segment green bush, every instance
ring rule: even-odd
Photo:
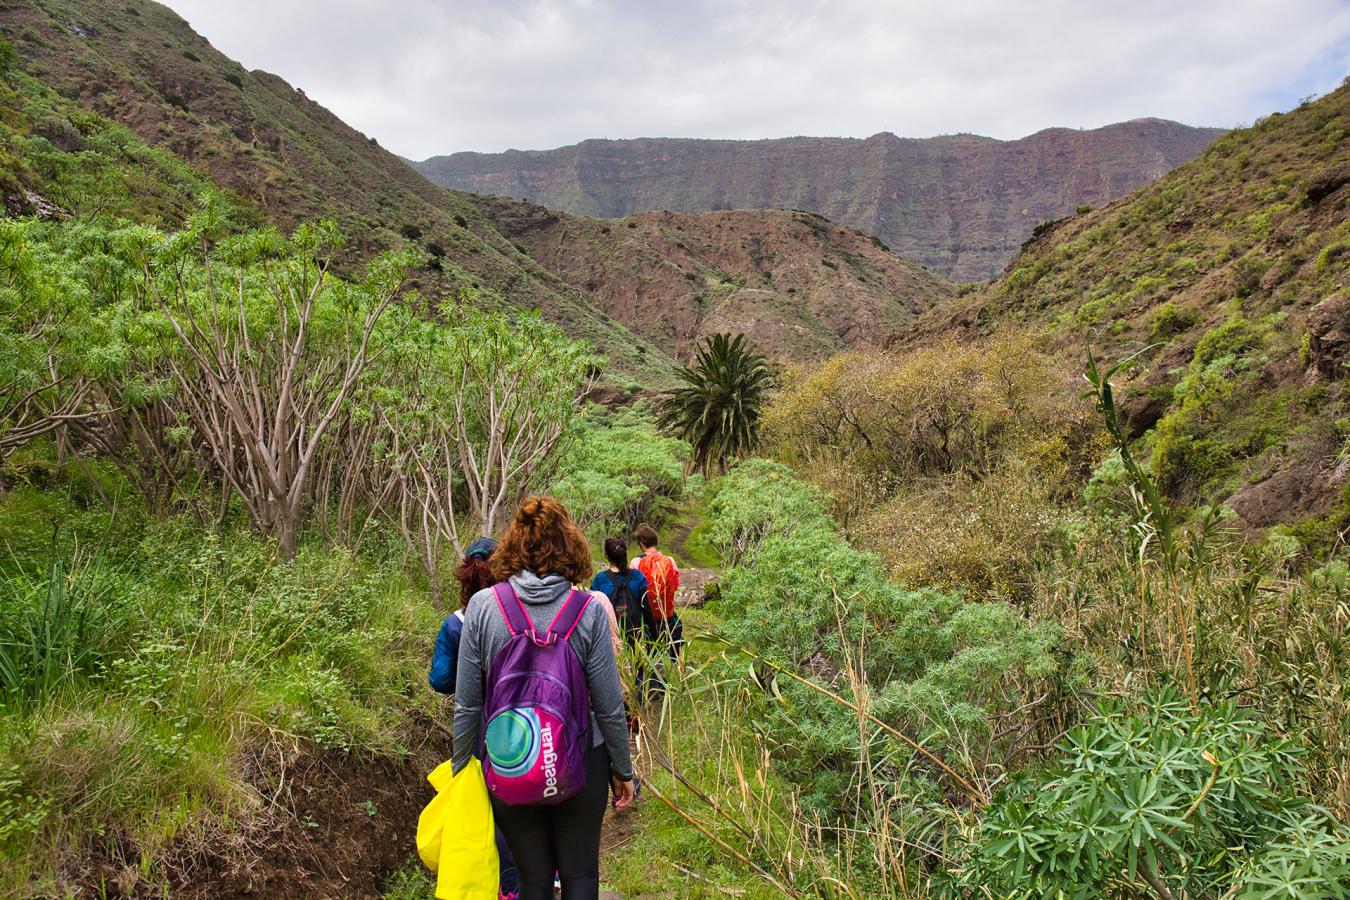
[[[1228,475],[1235,460],[1247,454],[1223,434],[1224,414],[1230,405],[1243,399],[1246,381],[1255,375],[1266,360],[1262,352],[1273,333],[1269,321],[1251,322],[1239,312],[1206,333],[1197,341],[1189,367],[1173,391],[1174,406],[1155,428],[1152,463],[1155,477],[1166,491],[1187,496],[1197,495],[1204,487]]]
[[[750,459],[716,483],[708,508],[710,541],[732,567],[724,572],[717,609],[722,618],[719,632],[730,641],[798,675],[818,677],[840,689],[841,683],[867,684],[868,711],[974,768],[966,749],[980,744],[992,758],[1015,752],[1015,742],[994,734],[993,722],[1025,700],[1025,691],[1053,680],[1060,667],[1053,651],[1060,631],[1051,624],[1029,625],[1008,605],[968,603],[958,594],[935,589],[908,590],[887,580],[881,559],[850,546],[826,513],[816,491],[780,464]],[[765,739],[783,753],[783,767],[812,797],[816,808],[836,814],[846,809],[848,788],[860,775],[856,768],[870,753],[903,770],[901,751],[869,725],[863,747],[856,713],[805,687],[785,682],[786,705],[768,706],[762,726]]]
[[[1150,327],[1149,342],[1156,342],[1169,339],[1188,330],[1195,325],[1198,319],[1196,313],[1192,310],[1179,308],[1172,300],[1161,305],[1154,313]]]
[[[1345,897],[1350,878],[1350,831],[1297,796],[1301,771],[1297,748],[1275,737],[1229,701],[1196,712],[1174,692],[1165,691],[1149,699],[1141,712],[1133,714],[1104,703],[1095,717],[1070,731],[1058,762],[1046,770],[1021,774],[996,800],[976,832],[970,856],[956,883],[960,895],[1018,898],[1080,898],[1160,896],[1267,898],[1284,897]]]
[[[571,439],[571,448],[559,465],[558,480],[549,490],[564,503],[583,528],[630,532],[643,521],[660,526],[684,492],[684,466],[691,453],[685,441],[660,435],[654,418],[643,408],[612,414],[596,407],[579,419]]]
[[[0,894],[30,890],[73,848],[103,839],[112,858],[149,867],[156,851],[185,828],[225,820],[247,801],[238,755],[257,741],[311,742],[319,746],[387,754],[402,752],[407,715],[430,701],[426,691],[409,692],[409,685],[422,683],[438,620],[424,596],[408,584],[400,553],[381,550],[373,537],[366,557],[307,543],[291,564],[271,545],[232,521],[210,531],[188,516],[153,519],[141,509],[124,483],[109,493],[121,498],[115,513],[79,504],[69,486],[57,482],[45,490],[17,486],[0,500],[0,544],[8,548],[0,572],[0,814]]]

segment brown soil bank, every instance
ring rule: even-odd
[[[433,794],[424,776],[450,755],[450,738],[431,723],[416,724],[409,754],[398,759],[274,744],[259,748],[241,761],[244,779],[256,796],[255,812],[241,823],[177,842],[160,862],[160,876],[149,882],[138,877],[136,864],[116,859],[114,853],[95,860],[80,878],[82,896],[136,897],[169,896],[191,900],[327,898],[379,898],[390,876],[414,855],[417,816]]]

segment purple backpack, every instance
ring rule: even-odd
[[[584,667],[568,641],[590,600],[590,594],[573,589],[543,635],[537,634],[527,611],[508,581],[493,586],[494,594],[512,635],[489,666],[483,706],[485,714],[483,769],[485,782],[491,795],[510,805],[556,804],[576,794],[586,785],[585,757],[590,737],[590,698]]]

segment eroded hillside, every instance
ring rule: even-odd
[[[1104,208],[1042,227],[998,282],[928,312],[899,339],[902,345],[922,344],[939,334],[982,334],[1010,324],[1043,331],[1061,352],[1081,362],[1089,343],[1110,361],[1139,354],[1120,399],[1135,436],[1146,436],[1156,474],[1173,495],[1191,503],[1228,501],[1250,529],[1292,522],[1297,531],[1320,547],[1338,539],[1350,524],[1346,487],[1346,367],[1350,344],[1350,300],[1345,291],[1350,251],[1350,86],[1284,114],[1275,114],[1218,140],[1203,155],[1142,190]]]
[[[545,267],[585,293],[596,306],[647,339],[685,358],[701,338],[722,331],[745,333],[766,353],[776,359],[819,360],[842,348],[874,345],[953,292],[950,283],[889,251],[875,239],[805,212],[762,210],[693,214],[645,213],[614,221],[568,216],[522,202],[483,197],[482,203],[493,223]]]

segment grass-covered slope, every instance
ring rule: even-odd
[[[414,280],[430,296],[455,296],[471,290],[485,306],[537,308],[571,334],[607,344],[620,367],[649,380],[659,379],[671,367],[668,357],[592,306],[583,294],[537,264],[494,229],[470,196],[437,188],[391,154],[275,75],[247,69],[220,53],[168,8],[145,0],[110,5],[43,0],[0,7],[0,37],[15,49],[7,64],[14,70],[5,124],[24,139],[7,156],[6,207],[11,213],[107,215],[178,225],[203,186],[213,183],[232,195],[254,217],[288,230],[300,221],[331,217],[347,232],[351,268],[386,249],[411,244],[425,252],[425,263]],[[95,208],[87,198],[98,192],[97,172],[124,179],[137,172],[124,191],[135,201]]]
[[[40,446],[8,462],[0,506],[0,811],[0,894],[7,896],[97,896],[100,879],[111,895],[139,895],[149,885],[175,886],[203,877],[197,866],[210,857],[228,858],[250,842],[285,843],[293,798],[277,778],[306,758],[351,752],[398,759],[416,751],[427,735],[413,732],[419,711],[434,708],[429,693],[409,689],[421,682],[438,617],[408,575],[392,542],[358,555],[314,543],[289,564],[267,543],[234,524],[204,528],[196,512],[162,519],[150,515],[127,483],[99,462],[60,464]],[[414,798],[424,758],[396,779]]]
[[[1138,352],[1140,360],[1120,398],[1135,435],[1148,434],[1155,472],[1173,495],[1191,503],[1227,500],[1253,529],[1294,521],[1305,538],[1324,545],[1350,523],[1344,488],[1346,323],[1350,310],[1344,291],[1350,257],[1350,86],[1284,114],[1276,114],[1218,140],[1204,154],[1152,185],[1108,206],[1041,227],[1000,281],[930,311],[900,338],[915,345],[941,333],[977,334],[1014,324],[1046,332],[1052,344],[1080,363],[1088,343],[1110,361]]]

